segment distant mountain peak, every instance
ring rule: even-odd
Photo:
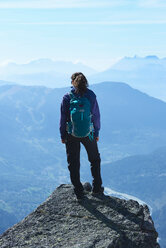
[[[30,61],[29,63],[34,64],[46,63],[46,64],[50,63],[54,63],[54,61],[52,59],[48,58],[42,58],[38,59],[35,59]],[[27,64],[28,64],[28,63],[27,62]]]
[[[6,81],[11,81],[16,82],[22,85],[38,85],[50,87],[55,87],[67,86],[69,81],[70,81],[70,76],[75,72],[80,71],[84,73],[87,77],[96,73],[96,70],[80,62],[75,63],[71,61],[54,60],[50,58],[38,58],[40,59],[36,59],[29,61],[30,62],[20,64],[16,63],[9,63],[2,67],[0,67],[0,79]]]
[[[126,56],[121,59],[126,59],[131,60],[132,59],[136,59],[141,58],[139,56],[135,55],[132,57]]]
[[[145,59],[147,59],[151,60],[149,59],[158,60],[159,59],[158,56],[154,55],[148,55],[144,57],[141,57],[137,55],[132,56],[134,57],[130,57],[126,56],[122,58],[122,60],[125,59],[125,60],[128,59],[126,60],[139,59],[143,59],[141,60]]]
[[[158,60],[159,58],[155,55],[149,55],[144,58],[146,59],[153,59]]]

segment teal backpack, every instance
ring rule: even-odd
[[[68,122],[68,126],[67,130],[69,134],[71,134],[76,137],[78,137],[80,138],[89,136],[90,139],[93,139],[93,125],[91,122],[91,108],[90,101],[85,97],[77,97],[71,92],[69,93],[70,97],[70,109],[69,107],[70,115],[70,122]]]

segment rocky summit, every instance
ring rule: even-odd
[[[90,186],[85,193],[84,198],[78,202],[74,194],[72,185],[61,185],[55,190],[47,200],[23,220],[9,229],[0,236],[0,247],[3,248],[54,248],[134,248],[158,248],[160,247],[156,240],[158,235],[154,227],[154,224],[150,215],[148,207],[145,205],[141,205],[137,202],[132,200],[126,200],[104,195],[100,196],[93,196],[90,191]]]

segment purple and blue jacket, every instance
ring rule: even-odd
[[[100,113],[98,104],[95,93],[91,90],[87,88],[86,92],[84,93],[84,97],[87,97],[90,102],[91,106],[91,110],[92,118],[91,120],[93,124],[94,128],[94,133],[95,137],[97,137],[99,136],[100,124]],[[60,129],[61,139],[65,139],[67,134],[66,128],[66,124],[69,120],[70,122],[70,110],[69,112],[70,104],[70,97],[69,93],[68,93],[64,95],[61,105],[61,110],[60,125]],[[77,96],[81,96],[75,92],[75,88],[73,86],[71,90],[71,92]]]

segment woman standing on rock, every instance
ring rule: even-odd
[[[98,194],[103,193],[102,181],[101,177],[100,168],[100,161],[101,163],[100,155],[98,150],[97,141],[99,140],[100,120],[100,114],[98,105],[95,93],[92,90],[88,89],[88,83],[86,77],[80,72],[75,72],[71,77],[72,88],[70,92],[64,95],[61,105],[60,131],[62,143],[66,145],[66,149],[68,165],[68,168],[70,172],[70,178],[72,183],[74,187],[74,191],[78,200],[83,197],[83,186],[80,181],[80,144],[82,143],[86,150],[88,155],[88,159],[91,165],[91,171],[93,179],[92,188],[93,194]]]

